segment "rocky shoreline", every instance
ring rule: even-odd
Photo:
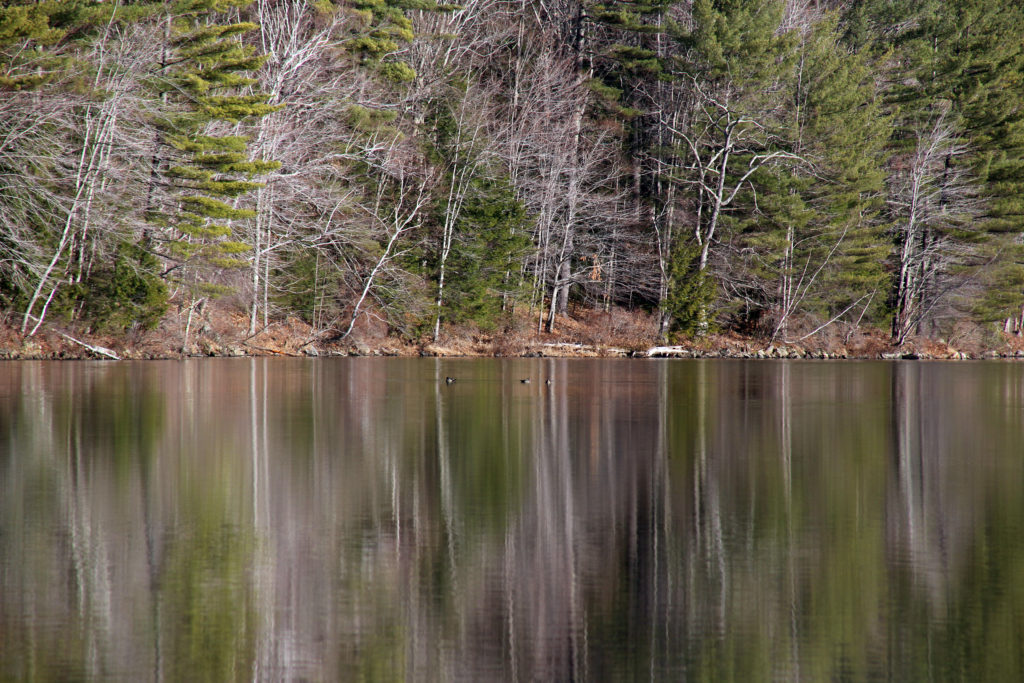
[[[902,352],[898,351],[870,354],[858,354],[845,351],[835,352],[769,345],[765,348],[752,351],[738,351],[726,349],[715,351],[694,350],[681,347],[656,347],[649,350],[646,355],[653,358],[721,358],[744,359],[793,359],[816,360],[949,360],[1024,359],[1024,351],[997,351],[991,350],[976,354],[953,350],[938,353],[910,351]]]
[[[950,348],[926,351],[912,350],[888,350],[870,353],[844,349],[838,351],[785,345],[749,345],[655,346],[645,349],[631,349],[614,346],[567,342],[548,342],[526,345],[512,353],[503,353],[483,344],[478,348],[451,347],[432,343],[419,345],[393,340],[377,345],[362,343],[343,345],[336,344],[296,343],[273,347],[249,343],[222,343],[204,338],[184,350],[156,349],[148,345],[113,345],[109,347],[77,340],[70,344],[54,345],[38,339],[28,339],[17,345],[0,347],[0,360],[167,360],[195,358],[279,357],[456,357],[585,358],[722,359],[751,360],[755,359],[828,360],[1024,360],[1024,350],[992,350],[970,353]]]
[[[531,323],[522,321],[500,333],[466,329],[453,329],[438,342],[418,341],[368,332],[345,339],[333,338],[294,318],[276,321],[254,334],[248,334],[248,320],[236,311],[207,316],[186,339],[180,321],[166,320],[157,330],[120,335],[97,335],[81,330],[51,326],[30,337],[22,336],[14,326],[0,324],[0,360],[163,360],[202,357],[328,357],[363,356],[426,357],[697,358],[841,360],[943,360],[1024,359],[1024,339],[1010,335],[992,340],[987,346],[976,342],[955,347],[943,340],[917,338],[900,348],[894,348],[882,330],[860,330],[844,339],[820,335],[802,344],[779,342],[732,333],[713,334],[676,345],[659,345],[654,325],[644,318],[591,315],[559,320],[559,334],[539,333]]]

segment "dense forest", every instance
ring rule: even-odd
[[[408,338],[435,339],[453,324],[500,330],[515,315],[548,332],[569,307],[646,311],[667,339],[725,329],[788,342],[827,329],[847,334],[862,326],[883,328],[896,346],[917,335],[949,339],[969,328],[1019,334],[1024,296],[1024,7],[996,0],[605,0],[475,0],[449,5],[430,0],[47,0],[5,3],[0,12],[0,309],[23,336],[57,322],[115,334],[157,326],[173,307],[188,323],[211,301],[245,310],[251,334],[281,316],[299,316],[324,338],[343,339],[371,319]]]

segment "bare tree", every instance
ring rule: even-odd
[[[262,157],[281,161],[284,169],[268,177],[264,186],[257,192],[256,219],[253,223],[250,239],[253,248],[250,267],[251,285],[249,312],[249,335],[255,335],[261,309],[264,327],[268,324],[270,287],[269,271],[273,254],[301,239],[287,217],[293,213],[283,206],[290,201],[301,201],[302,187],[311,190],[322,180],[324,171],[331,173],[330,151],[339,132],[337,123],[326,125],[343,110],[343,104],[354,96],[355,90],[364,81],[350,65],[339,64],[331,54],[342,49],[349,27],[348,15],[340,12],[318,12],[301,0],[258,0],[251,9],[259,27],[259,49],[268,57],[259,75],[259,86],[270,104],[286,104],[282,108],[261,119],[253,141],[253,150]],[[325,102],[325,95],[335,102]]]
[[[79,64],[89,66],[90,90],[79,95],[61,83],[52,83],[39,92],[15,95],[8,103],[12,114],[27,106],[33,113],[12,124],[14,129],[0,143],[0,156],[7,152],[24,158],[14,167],[23,169],[11,185],[11,192],[26,191],[22,196],[41,209],[34,221],[40,230],[22,236],[17,268],[28,300],[22,313],[21,334],[34,335],[45,320],[50,307],[61,287],[86,280],[99,249],[107,246],[104,231],[111,232],[118,221],[116,196],[126,196],[134,170],[124,164],[135,144],[134,124],[138,122],[140,75],[146,72],[152,57],[144,47],[145,30],[114,23],[117,6],[112,6],[109,20],[79,59]],[[44,153],[51,161],[47,163],[32,163],[29,158]],[[24,175],[45,168],[49,168],[48,177]],[[87,74],[72,73],[66,76],[73,79]],[[119,183],[113,182],[116,166]]]
[[[535,218],[535,251],[526,267],[533,281],[531,305],[536,308],[538,329],[552,330],[556,313],[565,313],[570,288],[575,284],[595,281],[588,279],[610,256],[609,237],[622,219],[621,188],[615,183],[619,174],[610,130],[585,131],[579,117],[590,95],[579,79],[571,60],[545,53],[536,55],[529,64],[518,68],[516,99],[503,117],[495,122],[492,134],[499,140],[504,162],[520,197]],[[572,264],[585,256],[593,265],[590,269],[574,272]]]
[[[438,340],[443,307],[445,303],[446,267],[455,237],[456,228],[473,182],[484,169],[493,155],[488,148],[489,142],[484,139],[486,119],[490,109],[489,93],[475,85],[470,85],[451,113],[455,129],[450,140],[445,141],[442,166],[439,170],[446,184],[442,217],[441,245],[438,256],[438,275],[433,332],[434,341]]]
[[[892,339],[896,345],[902,345],[910,335],[918,332],[921,324],[940,302],[963,281],[952,273],[957,265],[965,262],[972,250],[967,243],[950,238],[946,232],[951,228],[965,226],[980,208],[973,180],[965,167],[957,163],[957,159],[967,152],[948,107],[941,107],[912,131],[914,149],[908,158],[898,160],[892,176],[889,206],[895,220],[894,237],[896,246],[893,291]]]
[[[702,274],[707,270],[713,245],[717,242],[722,215],[744,190],[750,190],[757,200],[752,176],[768,164],[804,162],[800,156],[791,152],[772,128],[772,102],[751,102],[742,89],[728,81],[715,88],[691,76],[694,112],[688,128],[669,127],[674,136],[685,144],[688,154],[681,161],[679,181],[695,191],[693,233],[697,249],[697,271]],[[701,305],[698,329],[708,329],[707,308]]]
[[[401,239],[420,225],[423,212],[430,200],[430,191],[431,180],[428,176],[415,174],[411,169],[401,164],[391,170],[387,167],[387,158],[379,170],[389,175],[377,179],[377,189],[371,205],[366,205],[362,208],[383,234],[383,249],[364,278],[362,288],[352,310],[348,325],[340,338],[345,339],[353,330],[367,297],[378,283],[378,277],[401,252]]]

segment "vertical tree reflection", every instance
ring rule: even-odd
[[[635,680],[1020,679],[1023,658],[1024,462],[1017,451],[1024,432],[1024,371],[1017,365],[964,365],[411,359],[261,360],[145,364],[12,365],[0,379],[0,605],[0,678],[291,680]]]

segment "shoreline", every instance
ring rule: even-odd
[[[183,322],[170,316],[152,331],[129,331],[121,335],[97,334],[71,326],[47,325],[34,336],[24,338],[13,324],[0,322],[0,360],[169,360],[200,357],[421,357],[478,358],[680,358],[847,360],[1024,360],[1024,338],[1012,335],[992,336],[986,345],[976,339],[957,348],[944,340],[916,337],[897,349],[881,330],[868,328],[848,332],[842,339],[835,333],[787,343],[726,331],[668,346],[659,341],[652,317],[623,311],[601,312],[582,309],[557,321],[556,333],[537,332],[535,324],[523,315],[498,332],[462,327],[446,330],[439,341],[414,340],[387,334],[384,330],[362,329],[347,339],[336,339],[294,317],[276,321],[249,335],[248,320],[241,312],[223,309],[210,311],[185,339]]]
[[[377,345],[362,343],[347,345],[306,343],[283,349],[249,344],[222,344],[203,339],[187,351],[157,350],[118,344],[113,348],[81,341],[56,348],[29,337],[20,347],[0,346],[0,361],[65,361],[88,360],[123,361],[137,360],[180,360],[192,358],[244,358],[277,357],[307,358],[342,357],[405,357],[470,358],[576,358],[786,360],[905,360],[916,361],[1024,360],[1024,350],[988,350],[972,353],[951,349],[947,351],[888,350],[869,353],[846,350],[831,351],[820,348],[809,348],[752,342],[749,348],[732,348],[726,344],[655,346],[645,349],[630,349],[613,346],[567,342],[544,342],[527,346],[514,354],[484,349],[474,350],[459,349],[431,343],[415,344],[393,339]]]

